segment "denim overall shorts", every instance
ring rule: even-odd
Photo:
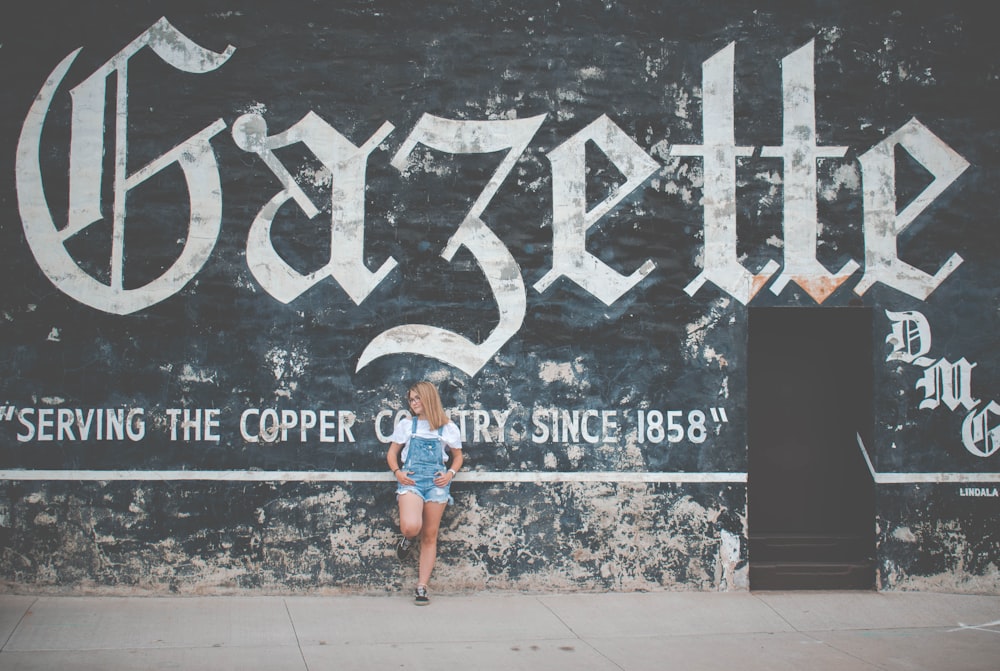
[[[413,418],[412,422],[411,436],[408,442],[408,450],[403,469],[416,484],[412,485],[397,485],[397,496],[407,492],[416,493],[424,502],[447,503],[455,503],[450,495],[450,483],[440,488],[433,483],[436,476],[444,471],[444,445],[441,435],[444,427],[438,428],[438,437],[433,439],[416,436],[417,418]]]

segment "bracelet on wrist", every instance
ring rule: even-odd
[[[457,471],[453,469],[448,469],[448,472],[452,474],[452,477],[454,477],[457,475]]]

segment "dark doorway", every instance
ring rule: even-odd
[[[874,589],[874,484],[858,442],[858,435],[868,445],[872,431],[872,311],[866,308],[750,308],[749,315],[748,376],[748,504],[750,589]]]

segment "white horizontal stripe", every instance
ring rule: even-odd
[[[864,459],[875,483],[880,484],[939,483],[977,483],[1000,482],[1000,473],[965,473],[945,472],[923,473],[880,473],[876,472],[862,438],[858,432],[856,439]]]
[[[274,482],[378,482],[395,480],[390,472],[350,471],[326,472],[319,471],[187,470],[24,470],[0,470],[0,480],[21,481],[195,481]],[[694,473],[622,472],[502,472],[462,471],[457,478],[458,482],[634,482],[695,483],[746,483],[746,473],[734,472]]]
[[[241,482],[390,482],[394,479],[391,473],[377,471],[266,471],[244,470],[44,470],[12,469],[0,471],[0,481],[218,481]],[[463,471],[457,478],[457,482],[531,483],[592,482],[653,483],[747,483],[747,474],[740,472],[628,472],[616,471],[594,472],[503,472]],[[950,484],[1000,483],[1000,473],[962,473],[948,472],[926,473],[873,473],[875,484]]]
[[[1000,482],[1000,473],[951,473],[943,472],[941,473],[883,473],[877,474],[875,480],[876,484],[941,483],[959,483],[963,484],[986,483],[995,483]]]

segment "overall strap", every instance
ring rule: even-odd
[[[417,424],[418,420],[416,416],[412,418],[411,433],[411,438],[416,436],[417,428]],[[439,440],[441,446],[442,458],[446,458],[445,446],[443,440]],[[437,429],[438,438],[441,439],[443,436],[444,425],[443,425]]]

